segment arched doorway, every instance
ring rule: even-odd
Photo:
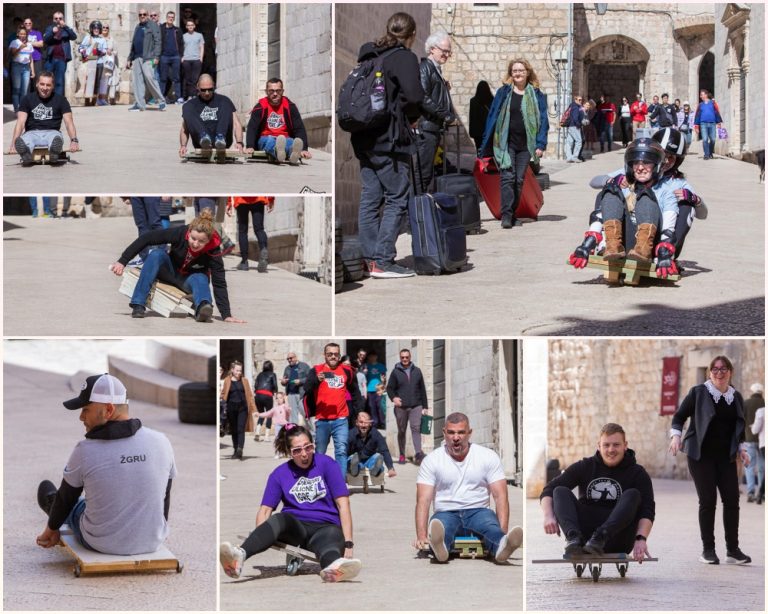
[[[650,55],[643,45],[631,38],[619,34],[601,37],[590,42],[584,47],[582,56],[583,72],[583,92],[596,101],[601,94],[608,94],[613,102],[619,102],[624,95],[631,101],[636,93],[643,90],[646,70]]]
[[[715,59],[714,55],[711,51],[704,54],[700,63],[698,73],[698,90],[706,89],[715,97],[714,82]]]

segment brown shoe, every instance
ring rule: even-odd
[[[654,224],[645,223],[639,225],[636,235],[636,244],[628,253],[627,258],[638,262],[647,263],[651,262],[653,250],[653,242],[656,234],[657,228]]]
[[[611,219],[604,222],[603,231],[606,243],[606,248],[603,257],[607,260],[619,260],[624,259],[626,255],[624,246],[622,242],[622,224],[621,220]]]

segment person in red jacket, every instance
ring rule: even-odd
[[[614,103],[610,102],[608,94],[603,94],[600,98],[600,103],[598,107],[598,111],[603,117],[602,127],[599,135],[600,149],[601,153],[604,152],[604,140],[607,141],[607,150],[612,151],[613,133],[613,125],[615,121],[617,109]]]
[[[241,260],[237,267],[238,270],[249,270],[248,257],[249,253],[248,234],[248,215],[251,215],[254,230],[259,246],[258,272],[263,273],[267,272],[268,262],[268,238],[264,229],[264,214],[273,210],[274,196],[243,196],[241,197],[229,197],[225,214],[231,217],[233,207],[237,216],[238,238]]]
[[[295,104],[283,95],[284,89],[282,79],[272,78],[266,84],[266,97],[260,99],[251,112],[246,135],[246,151],[251,152],[255,150],[265,151],[272,160],[281,163],[287,160],[292,164],[298,164],[301,158],[309,159],[313,156],[309,151],[306,131],[300,114]]]
[[[636,100],[631,104],[630,108],[633,130],[633,134],[637,135],[637,129],[645,127],[646,117],[648,113],[647,105],[644,100],[641,93],[636,93]]]

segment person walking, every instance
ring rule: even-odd
[[[230,459],[244,460],[243,453],[245,433],[253,431],[253,415],[256,411],[253,392],[248,380],[243,374],[243,364],[238,361],[233,361],[230,366],[229,374],[225,379],[222,387],[220,397],[227,405],[227,420],[230,428],[234,451]]]
[[[414,449],[414,464],[419,465],[425,456],[422,450],[420,425],[422,415],[428,413],[428,404],[425,384],[422,372],[412,361],[410,349],[405,348],[400,351],[400,362],[395,365],[387,383],[386,393],[394,405],[394,410],[397,427],[397,437],[399,452],[399,464],[405,464],[406,460],[405,454],[406,432],[409,426],[410,428]]]

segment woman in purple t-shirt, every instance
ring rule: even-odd
[[[338,582],[353,579],[361,570],[361,561],[353,558],[352,519],[349,502],[349,493],[338,465],[333,458],[316,453],[311,433],[304,427],[289,423],[281,429],[274,442],[275,451],[291,459],[280,465],[270,474],[256,519],[256,527],[239,547],[225,541],[220,547],[220,561],[226,574],[234,578],[240,578],[245,560],[258,553],[265,551],[278,541],[312,551],[320,562],[322,579],[327,582]],[[281,501],[283,505],[281,512],[274,513]]]

